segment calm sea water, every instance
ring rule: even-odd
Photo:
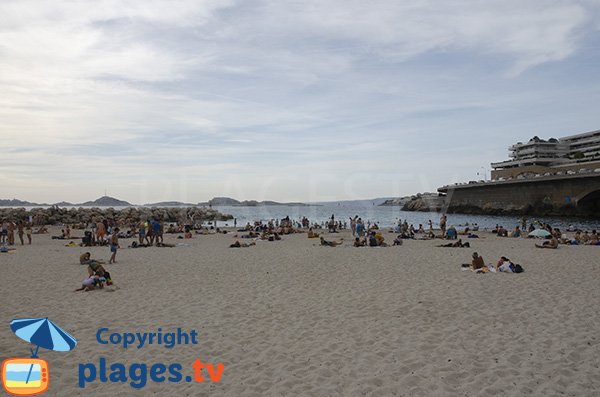
[[[364,206],[324,205],[322,206],[275,206],[253,207],[236,207],[222,206],[214,208],[221,212],[233,215],[237,220],[237,226],[244,226],[247,222],[260,221],[267,221],[271,219],[280,219],[288,216],[294,220],[298,220],[305,216],[312,222],[326,222],[333,214],[336,220],[346,221],[349,225],[349,218],[357,215],[367,222],[376,223],[382,227],[390,227],[396,225],[399,220],[406,221],[416,227],[422,223],[425,229],[430,219],[436,228],[441,214],[433,212],[426,213],[420,212],[409,212],[401,211],[400,207],[386,206]],[[482,215],[448,214],[448,224],[457,226],[476,223],[483,229],[492,229],[498,224],[503,226],[509,230],[520,224],[521,217],[515,216],[492,216]],[[549,223],[555,227],[565,229],[570,225],[583,229],[600,229],[600,220],[589,220],[573,218],[540,217],[542,218],[528,218],[528,223],[534,220]],[[219,222],[219,225],[233,226],[233,221]]]
[[[427,230],[428,220],[432,221],[437,228],[441,214],[433,212],[409,212],[401,211],[399,206],[348,205],[326,204],[318,206],[272,206],[250,207],[218,206],[212,207],[224,214],[230,214],[236,218],[238,226],[243,226],[248,222],[261,221],[265,222],[270,220],[281,219],[288,216],[293,220],[300,220],[304,215],[312,222],[322,223],[328,221],[333,214],[336,220],[346,221],[349,225],[349,218],[357,215],[367,222],[376,223],[382,227],[391,227],[397,224],[399,220],[406,221],[416,227],[421,223]],[[497,223],[510,230],[520,223],[521,216],[500,216],[453,214],[448,214],[448,225],[462,226],[468,223],[472,224],[477,223],[481,229],[493,229]],[[560,217],[528,217],[528,223],[535,220],[548,223],[558,228],[565,229],[570,225],[585,230],[600,229],[600,220],[596,219],[566,218]],[[233,226],[233,220],[218,223],[219,226]],[[128,207],[113,207],[118,210]]]

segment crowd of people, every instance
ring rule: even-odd
[[[0,245],[12,246],[16,245],[15,238],[15,231],[17,235],[21,244],[21,245],[25,245],[25,237],[29,245],[32,244],[32,225],[30,221],[18,220],[16,222],[12,220],[5,219],[0,221]]]
[[[236,240],[229,247],[234,248],[254,247],[257,241],[277,241],[282,240],[281,236],[296,233],[306,233],[309,239],[319,239],[319,245],[329,247],[338,247],[345,244],[344,239],[329,240],[324,233],[334,234],[349,228],[353,238],[349,244],[353,247],[376,247],[401,246],[405,239],[436,239],[451,240],[438,247],[470,247],[470,242],[463,242],[463,238],[478,238],[479,225],[465,223],[460,231],[453,225],[448,226],[448,220],[445,214],[440,217],[438,229],[434,230],[431,219],[427,224],[427,230],[422,223],[416,227],[405,220],[398,220],[397,224],[386,231],[395,235],[391,243],[386,242],[384,232],[376,222],[365,221],[357,215],[343,222],[339,220],[332,214],[327,222],[311,222],[305,216],[296,221],[288,217],[250,223],[234,232],[233,236]],[[120,238],[138,238],[128,247],[174,247],[174,244],[164,243],[164,234],[183,234],[177,238],[191,238],[193,228],[199,234],[231,233],[214,227],[195,227],[191,225],[173,224],[168,225],[165,232],[165,224],[159,220],[149,219],[132,225],[124,232],[112,221],[104,219],[94,222],[89,225],[76,225],[86,229],[83,237],[72,236],[72,226],[64,225],[59,236],[52,236],[53,239],[82,239],[82,246],[108,246],[110,250],[109,264],[116,263]],[[600,237],[595,229],[590,232],[575,229],[569,226],[570,238],[558,228],[553,228],[550,224],[536,221],[528,224],[524,217],[511,232],[499,224],[490,231],[498,237],[528,237],[532,235],[547,236],[545,240],[534,245],[539,248],[556,249],[560,244],[573,245],[600,245]],[[23,220],[3,220],[0,224],[0,246],[16,245],[16,236],[22,245],[31,244],[32,234],[48,232],[46,227],[34,231],[30,222]],[[103,261],[91,259],[90,253],[86,252],[80,256],[80,263],[87,266],[87,276],[78,292],[101,288],[111,282]],[[464,265],[479,273],[492,272],[520,273],[524,269],[503,256],[494,265],[485,263],[481,255],[475,252],[470,265]],[[240,239],[251,239],[247,242],[240,242]]]

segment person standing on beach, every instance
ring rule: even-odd
[[[103,242],[104,238],[106,235],[106,228],[103,222],[97,222],[96,225],[96,240],[99,244]]]
[[[4,244],[6,241],[7,236],[8,232],[7,229],[7,225],[6,221],[2,220],[0,223],[0,244]]]
[[[356,231],[356,237],[362,237],[363,227],[362,219],[360,218],[359,218],[356,223],[355,229]]]
[[[27,237],[28,241],[28,244],[31,245],[32,243],[32,233],[31,222],[27,222],[25,229],[25,233]]]
[[[14,228],[15,226],[13,222],[9,220],[7,224],[7,239],[8,245],[14,245]]]
[[[446,226],[447,218],[445,214],[443,214],[440,219],[440,227],[442,234],[442,236],[445,236],[446,230]]]
[[[153,226],[154,220],[150,220],[150,218],[146,223],[146,238],[147,244],[152,245],[153,245],[154,241]]]
[[[162,243],[163,241],[162,237],[163,227],[161,222],[157,220],[153,221],[152,225],[153,229],[153,234],[155,237],[156,244],[158,247],[159,242]]]
[[[112,253],[112,254],[109,260],[109,264],[116,263],[116,255],[118,248],[119,244],[118,237],[119,229],[118,227],[114,228],[114,229],[110,239],[110,249]]]
[[[22,246],[23,244],[24,246],[24,241],[23,236],[24,238],[24,232],[23,221],[18,221],[17,226],[17,233],[19,237]]]
[[[143,244],[146,234],[146,228],[145,223],[140,221],[140,223],[138,227],[138,230],[139,244]]]

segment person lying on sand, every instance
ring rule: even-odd
[[[459,240],[453,243],[443,244],[444,245],[439,245],[436,247],[461,247],[459,248],[466,247],[470,247],[470,242],[462,243],[462,239],[459,239]]]
[[[61,235],[59,236],[52,236],[50,237],[54,240],[58,239],[61,240],[67,239],[66,234],[64,229],[61,230]]]
[[[558,246],[558,241],[555,236],[550,239],[551,240],[545,241],[541,244],[535,244],[535,246],[539,248],[543,248],[556,249]]]
[[[247,243],[243,243],[243,244],[238,241],[240,240],[236,240],[236,242],[230,245],[230,248],[235,248],[248,247],[256,245],[256,243],[255,242]]]
[[[259,236],[259,234],[252,231],[249,232],[249,233],[245,235],[242,235],[239,237],[244,238],[255,238]]]
[[[515,268],[508,258],[502,256],[496,265],[496,270],[499,272],[513,273]]]
[[[342,238],[339,242],[333,241],[328,241],[326,240],[322,237],[320,237],[320,244],[323,246],[335,247],[343,244],[343,240]]]

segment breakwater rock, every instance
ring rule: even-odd
[[[86,224],[107,219],[119,225],[131,225],[145,220],[152,219],[168,222],[187,224],[192,224],[205,221],[223,221],[233,219],[231,215],[223,214],[214,209],[194,207],[177,208],[139,207],[131,207],[118,210],[111,208],[68,208],[52,207],[48,208],[35,208],[31,209],[19,208],[0,208],[0,219],[16,221],[32,219],[33,225],[74,224]]]
[[[417,194],[416,196],[412,196],[402,207],[402,211],[434,212],[440,212],[444,206],[445,202],[445,196],[441,196],[429,194],[425,195]]]

